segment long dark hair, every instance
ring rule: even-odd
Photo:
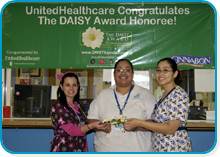
[[[124,59],[119,59],[115,64],[114,69],[114,73],[117,67],[120,62],[125,61],[130,65],[132,72],[133,73],[134,72],[132,63],[131,62],[129,59],[123,58]]]
[[[177,76],[174,80],[174,81],[178,86],[182,81],[182,80],[180,72],[178,69],[178,67],[176,61],[174,59],[167,57],[168,58],[164,58],[160,59],[157,63],[157,67],[159,63],[163,61],[166,61],[170,66],[173,72],[176,72],[177,70],[178,74]]]
[[[80,95],[80,83],[78,77],[75,73],[71,72],[69,72],[65,73],[62,77],[62,78],[60,82],[60,86],[61,84],[63,87],[63,85],[65,78],[70,77],[74,77],[77,81],[78,89],[77,93],[74,97],[73,101],[75,101],[79,103]],[[63,104],[66,108],[70,109],[70,108],[67,103],[66,96],[64,92],[61,88],[59,85],[59,87],[57,91],[57,97],[58,101],[62,106]]]

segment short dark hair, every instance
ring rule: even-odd
[[[133,67],[133,65],[129,59],[125,58],[121,59],[120,59],[115,63],[114,70],[115,71],[117,67],[120,62],[125,61],[130,65],[132,72],[133,73],[134,72]]]

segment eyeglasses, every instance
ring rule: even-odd
[[[126,73],[130,73],[131,71],[131,69],[124,68],[120,68],[115,70],[117,73],[121,73],[125,72]]]
[[[165,70],[157,69],[156,68],[156,73],[159,73],[166,74],[173,71],[174,70],[163,69]]]

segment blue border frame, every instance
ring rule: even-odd
[[[2,49],[2,19],[3,11],[6,6],[11,3],[22,2],[73,2],[108,2],[129,3],[138,3],[142,2],[144,3],[151,2],[155,3],[156,2],[164,2],[168,3],[171,2],[182,3],[187,2],[191,3],[195,2],[199,2],[208,4],[213,10],[214,14],[215,27],[214,42],[215,64],[214,62],[215,68],[215,107],[214,105],[215,113],[215,141],[211,148],[207,151],[203,152],[165,152],[167,153],[159,152],[110,152],[72,152],[74,153],[66,152],[14,152],[7,149],[3,144],[2,137],[1,140],[1,144],[4,149],[9,153],[14,154],[138,154],[188,154],[206,154],[210,152],[216,147],[217,141],[217,90],[217,57],[218,59],[217,52],[217,11],[213,4],[211,2],[204,0],[155,0],[157,1],[151,0],[27,0],[29,1],[23,0],[14,0],[6,2],[1,9],[0,18],[0,35],[1,33],[0,45],[1,51]],[[0,60],[1,64],[0,67],[2,70],[2,53],[0,53]],[[0,130],[0,134],[2,135],[2,127]],[[2,119],[1,117],[0,123],[2,126]],[[2,110],[0,110],[0,115],[2,115]],[[2,77],[0,77],[0,81],[2,82]],[[1,70],[1,74],[0,76],[2,76],[2,72]],[[2,103],[2,98],[0,99]],[[1,89],[1,93],[2,95],[2,91]],[[1,106],[2,108],[2,104],[1,102]]]

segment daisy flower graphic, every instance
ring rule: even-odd
[[[83,33],[82,34],[82,40],[83,44],[87,47],[91,47],[92,49],[99,48],[101,45],[103,41],[104,37],[104,33],[100,31],[102,30],[98,29],[94,28],[96,27],[90,27]]]

